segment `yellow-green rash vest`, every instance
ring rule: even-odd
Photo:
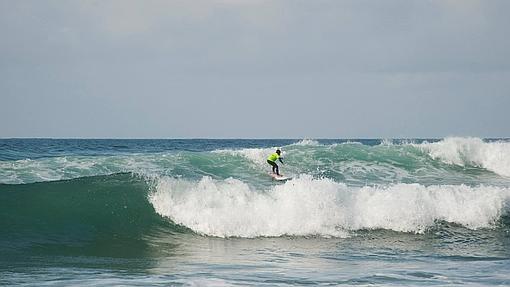
[[[274,153],[270,155],[267,159],[267,160],[272,161],[274,162],[280,158],[280,155],[276,154],[278,153]]]

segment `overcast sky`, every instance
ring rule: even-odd
[[[0,137],[200,138],[371,138],[468,136],[491,137],[510,137],[510,0],[379,1],[347,0],[272,1],[254,0],[190,1],[92,1],[0,0]]]

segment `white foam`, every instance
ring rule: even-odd
[[[320,145],[318,141],[317,140],[309,139],[303,139],[291,145],[304,146],[318,146]]]
[[[212,152],[216,153],[220,153],[232,155],[237,156],[241,156],[247,159],[254,164],[259,168],[266,168],[267,166],[266,160],[268,156],[272,153],[274,153],[277,148],[273,147],[271,148],[250,148],[235,150],[226,149],[224,150],[216,150]],[[282,155],[285,156],[285,151],[282,151]]]
[[[313,235],[346,237],[349,231],[363,229],[389,229],[397,231],[421,233],[435,224],[436,219],[457,223],[470,228],[492,227],[503,212],[505,203],[510,197],[509,189],[496,187],[440,186],[424,186],[416,184],[398,184],[385,187],[371,187],[355,188],[327,179],[314,179],[309,176],[302,176],[264,191],[256,191],[245,183],[234,179],[216,180],[206,177],[197,182],[168,178],[159,178],[149,199],[157,213],[193,230],[201,234],[222,237],[248,237],[294,235],[300,236]]]
[[[392,146],[394,145],[393,140],[394,139],[382,139],[380,144],[378,145],[385,146]]]
[[[70,156],[43,158],[32,160],[28,159],[13,161],[0,161],[0,183],[13,184],[37,182],[52,181],[77,178],[86,176],[107,175],[122,172],[130,172],[147,176],[154,176],[162,173],[169,168],[169,163],[173,163],[178,155],[168,155],[169,159],[165,158],[165,154],[133,154],[131,155],[101,156]]]
[[[466,165],[481,167],[503,176],[510,176],[510,143],[501,141],[495,142],[485,142],[481,139],[477,138],[470,138],[450,137],[434,143],[426,143],[414,145],[430,155],[432,158],[441,160],[446,163],[464,166],[468,166]]]
[[[192,182],[167,178],[159,179],[154,192],[149,198],[157,213],[170,218],[175,222],[203,234],[224,237],[234,236],[245,237],[293,235],[304,235],[317,234],[335,236],[345,236],[345,232],[336,229],[338,218],[341,214],[337,213],[335,194],[328,192],[336,184],[330,181],[316,181],[304,180],[312,184],[298,184],[304,179],[297,179],[285,184],[276,186],[268,192],[256,192],[243,182],[233,179],[218,181],[205,177],[198,182]]]

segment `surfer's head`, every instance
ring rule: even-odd
[[[276,152],[279,156],[281,153],[282,152],[278,149],[277,148]]]

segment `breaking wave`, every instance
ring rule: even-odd
[[[155,188],[149,199],[157,213],[200,234],[223,237],[247,237],[291,235],[296,236],[307,236],[312,235],[345,237],[352,231],[366,229],[387,229],[404,232],[422,233],[434,226],[437,221],[456,223],[472,229],[493,227],[502,215],[506,213],[506,208],[510,195],[510,189],[489,186],[469,187],[464,185],[424,186],[417,184],[397,184],[384,187],[369,186],[355,188],[327,179],[314,179],[309,176],[301,176],[284,184],[274,186],[266,190],[255,190],[247,184],[236,179],[216,180],[206,177],[197,182],[180,179],[162,178],[157,181]]]
[[[502,176],[510,177],[510,142],[504,141],[499,141],[487,142],[479,138],[466,138],[452,137],[433,143],[424,143],[415,146],[424,151],[434,159],[438,159],[446,163],[462,166],[472,166],[484,168]]]

